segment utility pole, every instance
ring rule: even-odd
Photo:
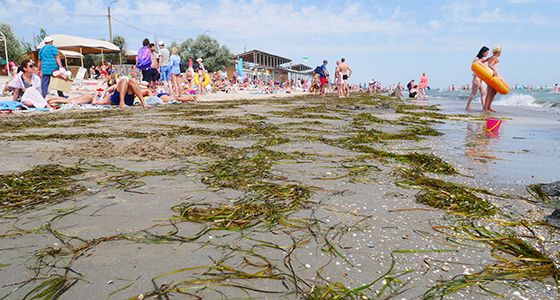
[[[107,7],[108,16],[108,20],[109,36],[109,42],[112,42],[112,31],[111,14],[111,6],[112,4],[117,2],[119,0],[112,0]]]
[[[113,41],[112,40],[112,30],[111,17],[111,13],[110,6],[107,7],[108,13],[108,17],[109,33],[109,42]]]

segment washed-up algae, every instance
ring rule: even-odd
[[[476,189],[438,179],[428,177],[417,170],[411,169],[404,169],[400,172],[404,179],[396,183],[402,187],[411,187],[423,190],[424,191],[416,195],[417,201],[435,208],[447,210],[453,212],[471,216],[486,217],[492,216],[497,212],[497,208],[487,201],[475,195]]]
[[[511,231],[505,233],[494,231],[484,226],[477,226],[473,224],[462,226],[440,226],[435,229],[454,238],[469,241],[474,241],[486,244],[490,247],[492,255],[498,262],[485,267],[481,272],[470,275],[460,275],[448,281],[441,282],[430,289],[423,295],[423,299],[440,299],[470,287],[477,287],[488,296],[503,298],[504,296],[491,290],[488,285],[504,284],[513,285],[525,281],[540,281],[550,279],[558,282],[560,274],[552,259],[543,253]]]
[[[57,203],[67,199],[79,193],[85,189],[79,185],[74,184],[73,176],[79,175],[84,172],[81,168],[73,167],[65,167],[58,165],[39,165],[30,170],[19,173],[0,175],[0,197],[1,201],[0,208],[0,212],[3,213],[31,209],[37,206]]]

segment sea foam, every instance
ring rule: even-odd
[[[543,102],[539,103],[536,98],[530,95],[524,94],[511,94],[509,95],[503,96],[499,99],[494,102],[494,105],[501,106],[520,106],[536,108],[543,108],[547,107]]]

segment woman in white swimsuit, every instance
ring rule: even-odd
[[[472,92],[467,101],[466,110],[471,111],[471,103],[476,95],[480,90],[481,98],[481,103],[484,109],[484,99],[486,94],[484,82],[475,74],[473,74],[472,87]],[[473,63],[478,62],[482,63],[486,63],[488,59],[486,59],[489,53],[490,49],[484,45],[480,50],[477,55],[473,61]]]

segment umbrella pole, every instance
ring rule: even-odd
[[[84,65],[84,61],[83,57],[82,48],[80,48],[80,52],[81,56],[80,59],[81,57],[81,66],[83,69]]]

